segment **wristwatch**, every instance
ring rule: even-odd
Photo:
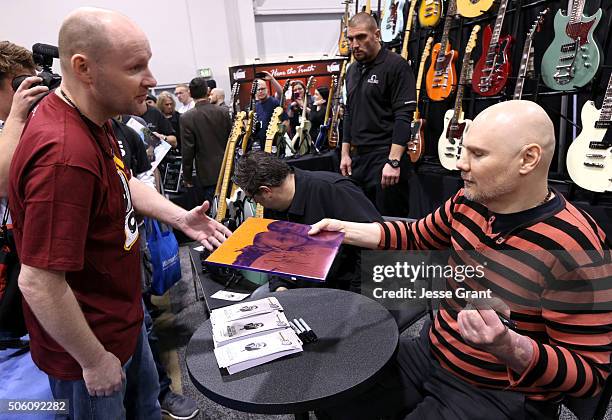
[[[400,164],[400,161],[396,159],[389,159],[385,162],[388,164],[393,168],[399,168]]]

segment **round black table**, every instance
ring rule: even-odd
[[[380,304],[359,294],[339,290],[319,288],[306,288],[274,293],[283,307],[287,319],[303,318],[318,336],[318,342],[304,345],[304,352],[239,372],[233,375],[222,376],[214,355],[210,320],[206,321],[195,333],[189,342],[186,353],[186,362],[189,374],[196,388],[213,401],[230,408],[247,412],[266,414],[282,414],[303,413],[342,402],[355,396],[369,388],[396,350],[399,336],[397,325],[390,313]]]

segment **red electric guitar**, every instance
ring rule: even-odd
[[[512,36],[508,35],[500,37],[500,35],[507,6],[509,0],[501,0],[494,29],[489,25],[484,29],[482,47],[483,52],[476,64],[473,72],[472,83],[472,88],[474,92],[482,96],[493,96],[499,94],[506,85],[509,76],[511,72],[511,63],[509,57],[510,49],[513,42]]]

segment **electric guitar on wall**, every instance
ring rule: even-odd
[[[472,51],[476,43],[477,36],[480,26],[476,25],[472,30],[471,34],[465,49],[463,65],[461,72],[459,85],[455,101],[455,106],[453,110],[449,110],[445,113],[444,122],[444,128],[441,136],[438,142],[438,155],[442,166],[449,170],[457,170],[456,165],[460,157],[462,145],[463,134],[472,121],[468,119],[464,119],[464,114],[462,108],[462,100],[465,86],[469,81],[469,76],[471,64],[470,59]]]
[[[612,128],[612,79],[611,74],[601,109],[597,110],[593,101],[589,101],[584,104],[581,115],[583,130],[570,146],[566,158],[566,164],[570,177],[576,184],[585,189],[596,192],[612,191]]]
[[[404,35],[401,53],[401,56],[406,60],[408,60],[408,47],[411,31],[412,33],[412,24],[417,1],[415,0],[411,0],[409,8],[408,16],[405,27],[404,31]]]
[[[513,40],[512,35],[507,35],[500,38],[500,35],[507,6],[508,0],[501,0],[499,4],[499,8],[495,25],[492,31],[490,24],[485,27],[482,40],[483,52],[474,69],[472,81],[472,89],[478,94],[482,96],[493,96],[498,94],[506,85],[511,69],[511,63],[509,57],[509,53]]]
[[[343,63],[338,81],[338,86],[332,119],[330,124],[330,128],[328,138],[328,144],[330,149],[336,149],[339,139],[339,127],[340,115],[342,92],[342,88],[344,85],[347,66],[347,62],[346,59]],[[330,99],[331,101],[331,94]]]
[[[270,151],[280,157],[290,156],[294,153],[290,150],[291,144],[291,139],[287,133],[287,128],[279,118],[278,129],[279,134],[277,142],[272,145],[272,150]],[[286,94],[291,84],[291,80],[287,79],[284,84],[282,92],[280,96],[279,106],[275,108],[275,111],[280,109],[280,116],[284,112],[286,96]]]
[[[419,160],[423,153],[425,140],[424,135],[424,129],[426,122],[421,116],[418,107],[424,69],[426,60],[429,56],[434,37],[429,37],[426,42],[421,59],[416,84],[416,98],[417,106],[413,116],[413,120],[411,123],[411,132],[410,139],[407,145],[407,152],[411,161],[413,163]]]
[[[513,98],[515,100],[520,100],[522,97],[523,89],[526,78],[531,76],[535,70],[534,71],[533,55],[534,57],[533,40],[536,32],[538,32],[545,17],[549,10],[548,8],[547,8],[540,12],[527,34],[523,49],[521,62],[514,91]]]
[[[450,0],[448,6],[447,15],[445,19],[444,29],[440,43],[436,43],[433,48],[431,63],[426,76],[426,88],[428,96],[432,101],[441,101],[450,97],[456,87],[457,82],[456,77],[455,63],[458,57],[458,52],[452,48],[448,39],[449,32],[452,21],[455,15],[455,0]]]
[[[398,0],[400,1],[389,0],[389,4],[386,9],[385,18],[381,20],[380,26],[382,42],[389,43],[395,40],[401,33],[404,27],[404,18],[403,11],[406,0]]]
[[[339,54],[343,56],[350,56],[350,50],[349,43],[347,35],[347,31],[349,18],[349,4],[352,3],[352,0],[346,0],[342,3],[345,4],[345,9],[344,14],[341,20],[341,24],[340,35],[338,43]]]
[[[583,86],[592,80],[598,70],[600,63],[600,51],[593,37],[593,33],[602,16],[601,8],[591,17],[584,16],[583,11],[586,0],[569,0],[567,16],[563,14],[562,10],[558,11],[555,17],[554,24],[555,37],[543,56],[541,71],[544,83],[551,89],[562,91],[572,90]]]
[[[233,170],[234,156],[236,144],[243,134],[244,126],[244,120],[246,117],[246,113],[241,110],[236,116],[228,142],[223,170],[222,182],[219,188],[218,198],[216,200],[218,204],[218,210],[216,213],[215,220],[222,223],[226,216],[227,210],[227,204],[226,200]]]
[[[425,28],[429,27],[430,28],[435,27],[439,22],[441,20],[443,7],[443,0],[421,0],[418,14],[418,18],[420,26]]]
[[[325,143],[328,136],[328,131],[331,124],[331,106],[333,101],[333,97],[337,89],[337,83],[338,79],[336,75],[333,75],[332,77],[326,108],[325,116],[322,125],[320,126],[316,141],[315,142],[314,147],[317,152],[321,150],[322,147]]]
[[[231,105],[232,115],[236,115],[240,111],[240,107],[239,103],[240,103],[239,95],[240,87],[240,83],[235,81],[232,87],[230,102],[229,102]]]
[[[296,127],[296,133],[292,141],[292,147],[296,154],[303,155],[307,154],[311,151],[312,141],[310,134],[311,123],[307,118],[307,114],[308,96],[314,80],[314,76],[310,76],[307,83],[304,93],[302,112],[300,119],[300,125]]]
[[[460,15],[467,18],[471,18],[479,16],[490,10],[495,0],[457,0],[457,10]]]

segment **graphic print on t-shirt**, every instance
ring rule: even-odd
[[[126,204],[124,225],[125,237],[124,250],[130,250],[139,237],[139,233],[134,209],[132,204],[128,181],[124,168],[123,162],[117,157],[113,155],[114,162],[117,168],[117,172],[121,181],[123,189],[123,196]]]

